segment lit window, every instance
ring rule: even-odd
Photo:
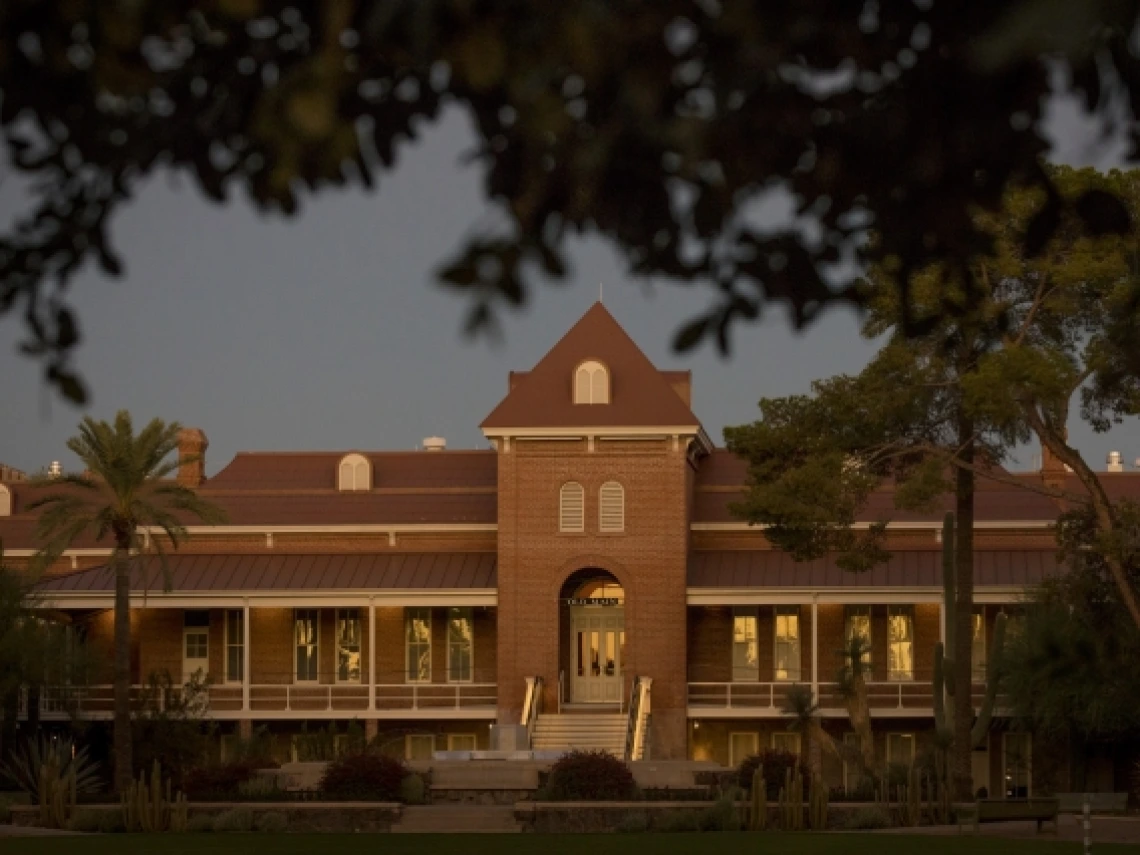
[[[448,734],[448,751],[472,751],[476,750],[476,738],[474,734]]]
[[[774,678],[778,681],[798,681],[801,677],[801,664],[799,608],[794,606],[791,607],[777,607],[775,619],[775,644],[774,648],[775,662]]]
[[[338,490],[343,491],[363,491],[371,489],[371,466],[365,457],[356,453],[345,456],[341,461],[338,470]]]
[[[616,482],[606,482],[599,490],[599,531],[604,532],[624,532],[624,490],[621,484]]]
[[[569,482],[562,485],[560,492],[560,532],[584,532],[584,491],[582,485],[576,482]]]
[[[0,517],[12,516],[12,498],[10,490],[3,485],[0,485]]]
[[[849,642],[857,636],[862,638],[865,644],[865,650],[862,657],[862,663],[864,671],[869,672],[872,665],[871,647],[872,643],[872,633],[871,612],[869,606],[847,606],[845,613],[845,639]],[[865,677],[869,678],[871,674],[867,673]]]
[[[915,752],[915,738],[913,733],[889,733],[887,739],[887,758],[888,764],[900,764],[909,766],[914,762]]]
[[[757,618],[755,609],[735,609],[733,615],[732,672],[734,681],[757,681],[759,677],[759,667],[757,633]]]
[[[759,734],[755,732],[739,732],[730,734],[729,750],[730,754],[730,767],[734,768],[739,766],[744,759],[759,753]]]
[[[914,610],[912,606],[889,606],[888,611],[888,679],[897,681],[914,680]]]
[[[319,610],[314,609],[295,609],[295,661],[296,665],[295,678],[296,682],[316,682],[318,677]]]
[[[405,738],[405,758],[410,761],[417,760],[432,760],[435,748],[435,737],[431,734],[407,734]]]
[[[361,624],[359,608],[338,609],[336,628],[337,660],[337,681],[359,683],[361,678]]]
[[[608,404],[610,400],[609,378],[607,369],[600,363],[596,361],[589,361],[579,365],[575,372],[574,385],[574,404]]]
[[[972,615],[972,648],[971,652],[973,681],[978,682],[984,682],[986,675],[986,632],[984,614],[983,610],[977,608]]]
[[[796,732],[772,732],[772,749],[778,751],[782,751],[794,754],[798,756],[801,750],[801,734]]]
[[[429,608],[408,608],[405,613],[406,631],[406,650],[407,682],[431,682],[431,614]]]
[[[243,681],[244,667],[244,612],[238,608],[225,611],[225,633],[226,649],[225,678],[226,682],[239,683]]]
[[[473,613],[471,608],[454,607],[448,610],[448,682],[470,682],[473,678]]]

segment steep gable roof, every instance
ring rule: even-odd
[[[670,383],[637,346],[608,310],[599,302],[594,304],[552,349],[526,375],[517,375],[514,387],[481,424],[482,429],[568,427],[690,427],[700,430],[700,422]],[[578,365],[589,359],[597,360],[607,367],[610,375],[610,404],[575,405],[572,396],[573,374]]]

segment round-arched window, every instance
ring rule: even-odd
[[[608,370],[599,361],[592,360],[581,363],[575,370],[574,385],[574,404],[608,404],[610,400],[610,386]]]

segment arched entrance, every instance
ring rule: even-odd
[[[563,642],[562,661],[566,677],[564,688],[566,702],[578,704],[621,704],[624,692],[625,632],[625,595],[623,587],[613,575],[598,568],[584,568],[571,575],[562,586],[560,593],[560,613],[563,631],[559,634]]]

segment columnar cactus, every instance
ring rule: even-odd
[[[131,783],[127,791],[121,795],[124,824],[128,831],[160,832],[169,831],[180,832],[186,830],[188,809],[186,798],[182,791],[171,799],[171,783],[169,779],[162,780],[160,764],[155,759],[149,784],[144,773],[140,773],[139,779]],[[162,789],[165,782],[165,797]]]
[[[751,795],[751,828],[755,831],[761,831],[767,828],[768,811],[767,802],[766,784],[763,774],[763,764],[757,766],[753,776]]]
[[[76,812],[77,796],[76,774],[74,768],[69,769],[67,773],[61,776],[59,763],[53,760],[41,767],[39,774],[39,785],[38,790],[41,826],[48,828],[66,828]]]
[[[955,556],[954,552],[955,522],[954,513],[948,512],[944,519],[942,534],[943,609],[946,643],[938,642],[934,650],[933,705],[936,730],[942,735],[952,735],[954,731],[954,698],[959,690],[970,693],[971,685],[960,687],[956,685],[954,659],[946,653],[955,649],[957,607],[955,593]],[[1005,614],[999,614],[995,622],[993,640],[988,651],[986,675],[986,692],[971,733],[971,748],[981,746],[989,730],[1000,680],[999,667],[1005,637],[1006,619]]]

